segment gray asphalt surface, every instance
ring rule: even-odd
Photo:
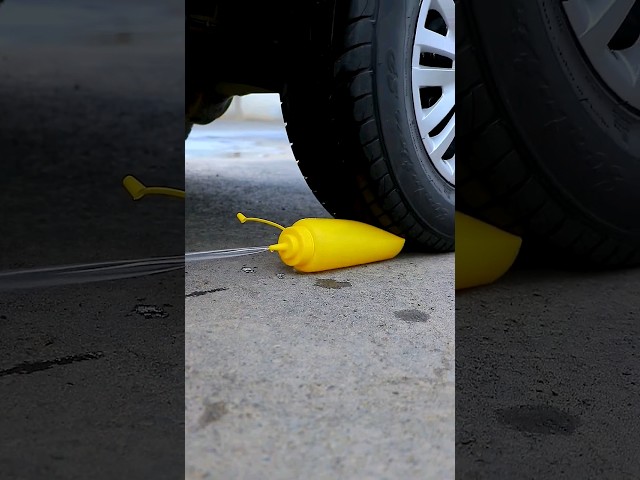
[[[392,261],[316,274],[298,274],[281,262],[275,253],[186,265],[186,478],[291,479],[382,478],[454,478],[454,255],[401,255]],[[187,145],[186,174],[186,251],[267,245],[276,241],[279,232],[269,226],[239,223],[235,216],[238,212],[288,225],[303,217],[329,217],[306,185],[294,162],[282,124],[240,123],[221,120],[207,127],[196,127]]]
[[[178,254],[184,249],[183,202],[156,198],[135,204],[121,186],[124,175],[134,174],[147,183],[180,186],[183,181],[184,45],[182,6],[176,2],[118,2],[76,1],[52,2],[7,0],[0,5],[0,112],[0,270]],[[183,271],[170,274],[111,282],[0,293],[0,477],[8,479],[46,478],[51,479],[175,479],[184,476],[184,387]]]
[[[640,335],[640,272],[636,270],[604,273],[567,272],[546,267],[513,270],[493,286],[457,293],[456,299],[456,479],[560,479],[593,478],[640,479],[640,464],[637,459],[637,447],[640,443],[640,419],[638,412],[640,393],[638,342]]]

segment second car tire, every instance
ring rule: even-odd
[[[464,212],[524,238],[523,247],[537,257],[541,255],[577,265],[603,267],[634,265],[640,262],[640,113],[625,105],[601,81],[581,51],[563,11],[563,2],[548,0],[495,0],[489,9],[482,1],[460,0],[456,4],[459,25],[457,43],[458,68],[457,103],[460,114],[458,129],[461,161],[458,167],[458,208]]]

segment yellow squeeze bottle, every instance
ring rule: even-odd
[[[460,212],[456,212],[455,277],[455,290],[470,288],[489,284],[495,282],[507,272],[514,262],[520,250],[522,239],[516,236],[473,218]]]
[[[391,259],[398,255],[404,246],[406,240],[374,226],[351,220],[320,218],[304,218],[286,228],[272,222],[256,218],[248,218],[238,212],[237,217],[241,223],[253,221],[270,225],[282,230],[277,244],[269,246],[269,250],[277,252],[284,263],[302,272],[309,273],[348,267]]]

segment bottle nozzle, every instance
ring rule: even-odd
[[[288,245],[280,243],[279,243],[277,244],[276,244],[269,246],[269,251],[274,252],[279,251],[283,251],[288,249],[289,247]]]
[[[123,185],[135,201],[138,200],[147,195],[159,195],[170,196],[180,198],[185,198],[185,192],[181,190],[167,187],[148,187],[130,174],[123,179]]]
[[[238,213],[237,216],[238,220],[243,224],[248,221],[252,221],[254,222],[261,223],[272,226],[281,230],[285,230],[285,227],[282,226],[274,222],[258,218],[249,218],[242,214],[243,213]]]

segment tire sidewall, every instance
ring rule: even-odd
[[[597,76],[582,54],[560,3],[549,0],[496,0],[490,10],[477,0],[472,11],[480,37],[480,45],[488,60],[488,68],[496,86],[496,91],[514,128],[531,170],[556,200],[588,221],[610,231],[638,234],[637,220],[640,216],[640,160],[637,152],[640,139],[640,119],[618,103]]]
[[[554,60],[564,75],[564,79],[572,86],[576,96],[580,99],[584,111],[603,131],[622,152],[629,153],[637,152],[640,139],[639,112],[634,112],[629,108],[621,105],[622,100],[616,97],[599,77],[582,51],[560,2],[555,2],[551,0],[538,0],[537,4],[541,19],[554,52]]]
[[[413,42],[420,5],[420,0],[378,0],[373,46],[374,50],[374,86],[377,117],[386,159],[395,181],[400,188],[405,201],[411,206],[414,212],[425,212],[420,221],[442,235],[450,237],[454,236],[455,187],[447,182],[439,173],[429,158],[421,139],[414,110],[411,83],[411,65]]]

